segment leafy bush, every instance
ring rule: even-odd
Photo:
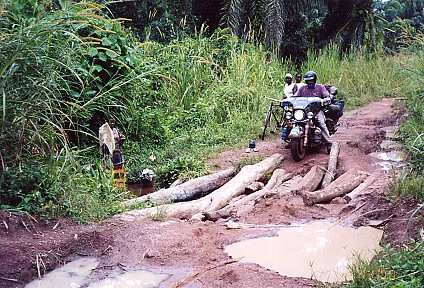
[[[2,41],[2,52],[0,56],[0,88],[2,92],[0,132],[0,159],[2,166],[0,193],[3,204],[17,206],[31,212],[43,213],[42,208],[52,205],[66,205],[53,186],[66,187],[70,183],[80,183],[77,190],[86,190],[84,182],[79,181],[79,174],[65,169],[53,170],[59,162],[58,156],[70,159],[74,157],[71,151],[75,145],[81,149],[91,146],[92,140],[97,138],[91,127],[98,129],[101,118],[113,111],[125,111],[123,92],[132,83],[140,80],[147,73],[141,73],[135,77],[132,72],[137,56],[131,46],[132,39],[126,35],[119,21],[111,19],[104,14],[103,6],[92,2],[82,2],[62,1],[56,5],[49,1],[3,1],[0,12],[0,37]],[[48,214],[77,216],[66,207],[55,207],[59,210]]]
[[[70,157],[65,156],[49,166],[49,178],[44,179],[49,182],[45,194],[51,196],[36,212],[43,215],[54,218],[62,215],[73,219],[79,222],[88,222],[101,220],[111,216],[124,209],[120,205],[125,195],[113,188],[113,176],[110,171],[105,169],[97,163],[90,165],[86,168]]]

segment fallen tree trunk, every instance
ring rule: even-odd
[[[304,204],[310,206],[317,203],[327,202],[337,197],[340,197],[352,191],[364,181],[368,177],[368,173],[355,169],[351,169],[338,178],[325,188],[314,192],[305,192],[303,195],[303,200]]]
[[[338,142],[333,142],[332,144],[331,151],[329,156],[328,167],[321,185],[321,189],[325,188],[333,181],[335,177],[335,173],[338,159],[338,157],[340,150],[340,143]]]
[[[361,194],[365,189],[371,185],[378,179],[383,175],[379,172],[374,172],[374,173],[370,175],[367,179],[352,191],[343,197],[347,202],[349,202],[354,198]]]
[[[216,211],[203,212],[204,220],[216,221],[221,218],[225,218],[231,215],[233,212],[238,210],[242,206],[246,204],[251,201],[255,201],[259,198],[262,197],[268,193],[276,186],[286,181],[292,177],[292,173],[288,173],[282,169],[276,169],[273,174],[271,178],[262,190],[260,190],[242,198],[237,201],[226,206]]]
[[[192,179],[179,185],[164,189],[159,190],[150,194],[133,199],[128,200],[123,203],[126,207],[137,203],[144,203],[151,200],[153,203],[160,204],[187,201],[191,200],[203,194],[207,194],[225,184],[234,176],[236,172],[235,168],[231,168],[216,173]]]
[[[275,170],[280,164],[284,160],[284,156],[280,154],[275,154],[254,165],[244,166],[238,174],[225,184],[205,197],[187,202],[181,202],[173,204],[166,204],[155,207],[125,212],[114,216],[115,218],[119,218],[125,220],[131,220],[137,217],[151,217],[156,215],[185,219],[190,219],[196,214],[217,210],[225,206],[233,198],[241,195],[249,184],[264,178],[266,174]]]
[[[293,187],[297,187],[302,179],[303,177],[299,175],[295,175],[295,176],[280,185],[278,186],[280,187],[276,187],[277,192],[280,197],[283,196],[287,196],[287,195],[291,196],[295,193],[293,193],[294,189]]]
[[[261,182],[253,182],[245,188],[245,194],[248,195],[258,191],[264,188],[264,184]]]
[[[300,182],[294,185],[290,192],[294,194],[300,194],[304,191],[315,191],[319,186],[323,178],[326,171],[323,167],[316,165],[310,169],[310,170],[300,181]]]

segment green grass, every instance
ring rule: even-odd
[[[350,271],[353,277],[353,281],[342,287],[349,288],[385,287],[414,288],[423,287],[424,283],[424,278],[422,274],[424,267],[424,240],[417,241],[413,241],[400,247],[394,247],[387,245],[378,253],[371,263],[366,262],[361,259],[357,259],[355,263],[350,266]]]
[[[357,108],[367,103],[378,100],[384,97],[398,97],[404,94],[411,88],[404,84],[411,82],[411,75],[402,71],[401,67],[402,57],[398,55],[391,57],[378,54],[365,54],[347,55],[340,59],[338,47],[330,46],[326,49],[322,50],[318,53],[310,53],[308,61],[303,64],[302,70],[314,70],[318,75],[318,82],[325,83],[331,83],[339,88],[339,97],[345,100],[347,110]]]
[[[402,197],[414,198],[420,201],[424,201],[424,178],[422,174],[418,172],[412,171],[413,172],[408,172],[393,176],[393,183],[390,187],[391,194],[397,197],[404,196]]]
[[[95,163],[99,159],[97,130],[108,113],[115,114],[120,129],[127,138],[124,148],[128,181],[135,182],[143,169],[150,168],[156,171],[158,186],[166,186],[179,177],[186,179],[200,176],[209,172],[203,160],[210,154],[228,147],[241,146],[260,138],[264,120],[271,98],[281,98],[285,74],[298,72],[297,66],[289,59],[274,57],[254,40],[242,41],[226,30],[216,30],[212,36],[206,36],[202,28],[193,36],[181,36],[167,45],[151,42],[141,43],[116,20],[107,18],[98,4],[87,2],[76,3],[64,1],[61,10],[36,10],[44,6],[20,8],[11,1],[5,1],[1,12],[4,20],[0,26],[4,63],[0,70],[0,87],[2,91],[2,115],[0,143],[2,148],[2,184],[0,188],[2,203],[36,213],[49,213],[53,217],[63,214],[73,218],[99,220],[119,211],[119,193],[111,197],[105,202],[96,183],[101,187],[106,186],[107,180],[88,180],[78,172],[84,163]],[[422,52],[418,49],[394,56],[387,56],[382,53],[346,55],[341,59],[338,47],[330,46],[316,53],[311,52],[300,67],[302,73],[313,69],[318,75],[318,82],[335,84],[339,89],[340,98],[345,99],[347,111],[383,97],[407,95],[412,121],[403,126],[402,135],[417,167],[422,161],[422,94],[413,94],[419,86],[416,75],[407,72],[422,66]],[[68,159],[72,169],[48,169],[63,164],[54,160],[58,152],[64,159]],[[73,183],[71,195],[57,188],[66,187]],[[57,206],[54,210],[44,211],[46,199],[50,201],[48,206]],[[20,15],[22,21],[17,24],[13,15]],[[97,212],[105,205],[115,208]],[[81,209],[88,202],[90,209]],[[101,44],[92,42],[102,38]]]

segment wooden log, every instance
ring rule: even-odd
[[[294,187],[297,187],[302,179],[303,179],[303,177],[299,175],[295,175],[295,176],[280,185],[278,186],[280,187],[276,187],[277,192],[280,197],[285,196],[293,196]]]
[[[174,187],[182,184],[183,183],[185,182],[181,179],[179,178],[177,179],[172,183],[171,183],[170,187]]]
[[[383,175],[379,172],[374,172],[362,183],[352,191],[342,198],[348,202],[349,202],[354,198],[361,194],[367,188],[371,185],[378,179]]]
[[[368,173],[355,169],[351,169],[338,178],[325,188],[314,192],[305,192],[303,195],[303,200],[304,204],[310,206],[317,203],[327,202],[337,197],[341,197],[355,189],[358,186],[368,177]]]
[[[348,182],[354,177],[359,174],[364,174],[369,177],[369,173],[359,170],[355,168],[353,168],[344,173],[339,177],[328,185],[326,188],[333,188],[339,186],[340,186],[340,184],[344,182]]]
[[[138,210],[129,211],[113,216],[116,218],[129,221],[139,217],[151,217],[159,214],[162,217],[173,217],[183,219],[189,219],[199,213],[218,210],[223,207],[233,198],[241,195],[249,184],[264,178],[266,174],[274,171],[281,163],[284,159],[284,156],[280,154],[275,154],[256,164],[243,167],[239,173],[225,184],[208,195],[199,199],[186,202],[182,202],[171,204],[165,204],[155,207]]]
[[[323,167],[316,165],[309,170],[309,171],[302,179],[298,184],[294,185],[290,192],[294,194],[301,194],[303,190],[304,191],[315,191],[319,186],[323,178],[326,171]]]
[[[282,182],[286,181],[292,177],[292,173],[288,173],[283,169],[276,169],[272,175],[271,179],[268,182],[263,189],[242,198],[216,211],[203,212],[204,220],[216,221],[221,218],[225,218],[231,215],[233,212],[238,210],[241,206],[246,205],[249,201],[255,202],[258,198],[262,197],[268,193]]]
[[[264,188],[264,184],[261,182],[254,182],[252,183],[245,188],[245,194],[247,194],[247,195],[255,192],[260,190]]]
[[[340,143],[338,142],[333,142],[332,144],[331,151],[329,156],[328,167],[321,185],[321,189],[325,188],[334,180],[335,176],[338,157],[340,150]]]
[[[196,178],[175,186],[168,188],[159,190],[150,194],[133,199],[128,200],[123,203],[126,207],[138,203],[144,203],[151,200],[153,203],[160,204],[187,201],[191,200],[203,194],[207,194],[225,184],[234,176],[236,172],[235,168],[231,168],[216,173]]]
[[[285,182],[293,178],[293,173],[289,173],[287,172],[283,169],[276,169],[273,175],[275,177],[271,177],[270,181],[267,184],[262,191],[258,191],[255,195],[254,202],[255,200],[255,205],[259,200],[261,198],[265,198],[270,195],[274,194],[278,194],[278,188],[282,186]]]
[[[285,182],[288,173],[283,169],[276,169],[273,173],[271,177],[263,189],[270,190],[271,190],[275,188]],[[290,173],[290,175],[289,173],[290,179],[292,174]]]
[[[236,176],[223,186],[212,193],[210,198],[211,202],[207,209],[204,211],[212,211],[217,210],[223,207],[227,204],[229,200],[243,193],[246,186],[255,181],[263,180],[266,174],[274,171],[280,164],[284,160],[284,156],[280,154],[275,154],[254,165],[250,165],[243,167],[239,173]]]

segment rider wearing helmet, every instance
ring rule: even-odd
[[[305,73],[304,78],[305,82],[307,85],[308,90],[312,90],[316,88],[317,75],[316,74],[314,71],[309,71]],[[319,91],[320,90],[316,91],[319,92]]]
[[[317,78],[317,74],[313,71],[309,71],[305,73],[304,78],[306,85],[302,86],[298,90],[294,95],[295,96],[315,97],[319,97],[328,100],[329,103],[331,100],[328,90],[321,84],[316,84]],[[327,127],[325,123],[325,116],[323,110],[320,110],[316,117],[318,122],[317,126],[321,128],[323,141],[326,145],[328,154],[331,149],[331,141],[329,132]]]

